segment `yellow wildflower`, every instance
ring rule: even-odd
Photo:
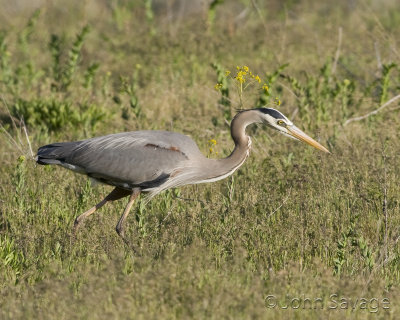
[[[242,84],[243,83],[245,82],[245,77],[243,77],[247,74],[243,71],[239,71],[236,76],[235,78],[238,82]]]
[[[226,71],[225,72],[225,76],[229,76],[231,72],[228,70]]]
[[[219,91],[222,87],[222,84],[220,83],[218,83],[214,86],[215,90]]]
[[[275,103],[277,106],[281,105],[281,101],[277,96],[275,99]]]
[[[266,93],[269,91],[269,88],[267,84],[264,84],[262,87],[262,89],[264,89]]]
[[[260,83],[261,83],[261,80],[259,76],[257,75],[253,78]]]
[[[245,82],[245,78],[241,75],[238,75],[238,76],[234,78],[240,83],[244,83]]]
[[[249,70],[248,66],[243,66],[243,70],[246,72],[249,72]]]
[[[216,145],[217,143],[218,142],[214,139],[210,139],[208,142],[211,144]]]

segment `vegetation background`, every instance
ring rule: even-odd
[[[400,311],[400,229],[399,166],[400,6],[398,1],[235,0],[191,1],[112,0],[62,1],[55,0],[1,1],[0,19],[0,113],[2,136],[0,143],[0,319],[52,319],[167,318],[289,319],[396,318]],[[117,236],[114,227],[126,202],[112,203],[90,218],[74,240],[71,235],[74,218],[111,190],[108,186],[92,187],[86,178],[58,167],[35,166],[24,129],[23,119],[33,152],[41,145],[124,131],[147,129],[173,130],[191,136],[208,157],[224,157],[233,149],[228,124],[236,109],[267,105],[277,108],[332,151],[331,157],[259,126],[249,129],[254,144],[251,156],[235,176],[213,184],[190,186],[162,193],[146,205],[140,200],[127,220],[127,234],[138,255]],[[263,81],[255,81],[240,94],[235,76],[237,66],[246,66]],[[381,108],[378,112],[358,121],[346,121]],[[337,309],[329,309],[332,294],[337,294]],[[275,295],[277,306],[270,309],[268,295]],[[314,301],[322,298],[323,309]],[[232,77],[224,75],[230,69]]]

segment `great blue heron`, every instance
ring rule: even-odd
[[[231,122],[231,135],[236,147],[229,156],[223,159],[209,159],[202,154],[194,141],[188,137],[179,133],[163,131],[140,131],[120,133],[74,142],[53,143],[39,148],[36,162],[43,165],[56,164],[77,172],[85,174],[98,181],[116,187],[103,200],[76,218],[74,225],[75,231],[82,221],[109,201],[114,201],[130,195],[129,201],[116,227],[117,233],[123,237],[125,221],[134,201],[141,192],[149,192],[151,197],[166,189],[184,185],[218,181],[231,175],[244,163],[250,152],[251,140],[246,134],[245,130],[248,125],[255,123],[263,123],[285,135],[305,142],[318,149],[330,153],[327,149],[300,130],[286,117],[280,112],[271,108],[260,108],[240,111]]]

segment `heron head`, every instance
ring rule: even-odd
[[[264,123],[283,134],[289,137],[305,142],[310,145],[320,150],[325,152],[330,153],[328,149],[327,149],[319,143],[310,137],[294,125],[289,119],[276,109],[270,108],[261,108],[259,109],[262,121]]]

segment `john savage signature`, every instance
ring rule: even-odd
[[[376,313],[380,310],[386,310],[390,309],[390,302],[389,298],[383,297],[384,298],[372,297],[351,297],[341,296],[335,293],[325,297],[312,297],[304,295],[296,296],[280,296],[271,294],[265,296],[264,300],[266,308],[272,309],[276,308],[281,309],[296,309],[311,310],[315,309],[336,310],[345,310],[349,309],[356,310],[365,310],[372,313]]]

